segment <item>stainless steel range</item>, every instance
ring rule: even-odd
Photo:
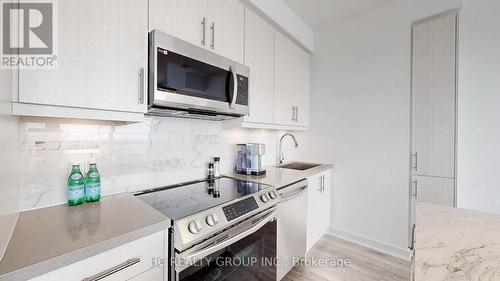
[[[214,180],[208,180],[156,189],[146,190],[136,194],[141,199],[171,219],[173,223],[170,229],[169,274],[171,280],[235,280],[239,281],[250,280],[276,280],[276,238],[277,216],[276,211],[280,198],[275,188],[267,185],[222,177]]]

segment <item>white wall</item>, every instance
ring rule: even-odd
[[[1,161],[0,168],[0,260],[3,255],[11,235],[17,219],[19,208],[18,161],[19,155],[18,145],[19,147],[18,134],[19,118],[11,116],[11,71],[2,69],[0,72],[0,157]]]
[[[410,72],[411,22],[435,14],[460,6],[460,1],[416,1],[395,1],[390,4],[336,24],[326,24],[315,31],[315,51],[313,59],[312,85],[313,89],[312,110],[312,127],[307,139],[311,160],[334,163],[334,185],[332,231],[337,235],[397,256],[407,257],[410,135]]]
[[[66,183],[71,161],[87,162],[92,156],[96,158],[102,181],[102,194],[107,195],[128,191],[135,191],[199,179],[206,176],[206,166],[213,156],[221,156],[221,172],[228,172],[233,170],[235,155],[235,143],[261,142],[266,144],[266,153],[263,164],[275,164],[277,157],[277,148],[279,137],[282,132],[265,130],[256,130],[236,128],[224,128],[222,122],[168,118],[147,118],[145,122],[128,124],[116,122],[41,118],[21,118],[21,210],[66,203]],[[291,158],[296,152],[291,143],[286,143],[285,148]]]
[[[459,54],[458,121],[458,172],[457,193],[458,207],[500,214],[500,182],[498,178],[500,171],[500,35],[499,31],[500,23],[500,0],[464,0],[464,4],[460,17]]]

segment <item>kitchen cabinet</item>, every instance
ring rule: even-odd
[[[305,127],[309,125],[310,97],[310,55],[286,36],[276,30],[275,35],[275,39],[274,96],[274,119],[277,124]]]
[[[242,63],[244,58],[244,31],[245,5],[239,0],[234,0],[230,1],[226,0],[207,0],[207,18],[209,21],[209,27],[210,35],[206,38],[210,38],[209,48],[216,53],[233,60]]]
[[[455,205],[455,188],[454,188],[456,152],[456,94],[457,14],[448,14],[413,24],[412,79],[412,163],[411,172],[418,187],[418,201],[451,206]]]
[[[250,110],[249,115],[244,117],[245,122],[265,123],[272,124],[274,120],[274,28],[250,9],[245,9],[245,57],[244,64],[250,68],[249,93],[249,104]]]
[[[420,175],[447,177],[455,177],[455,146],[456,70],[456,15],[449,15],[424,23],[415,25],[413,29],[414,42],[413,55],[413,128],[414,173]]]
[[[31,281],[74,280],[80,281],[85,278],[96,277],[108,271],[115,271],[104,279],[108,281],[128,280],[133,277],[133,280],[164,280],[165,275],[164,270],[166,268],[160,265],[155,267],[152,263],[152,258],[160,257],[165,257],[165,250],[168,245],[164,245],[165,231],[161,231],[142,238],[100,254],[83,260],[29,280]]]
[[[312,247],[324,234],[330,226],[331,218],[332,179],[332,171],[331,169],[312,176],[308,178],[308,192],[307,215],[307,251],[309,251]]]
[[[414,176],[412,184],[413,184],[413,189],[416,195],[416,202],[423,202],[447,206],[453,207],[455,204],[455,200],[454,196],[455,192],[455,179],[449,178],[430,177],[422,176]]]
[[[206,17],[206,10],[207,0],[149,0],[150,25],[149,30],[158,29],[180,39],[202,47],[207,46],[208,42],[207,35],[208,21]]]
[[[243,62],[244,42],[244,4],[238,0],[231,1],[223,0],[188,0],[184,1],[172,0],[150,0],[150,30],[157,29],[191,43],[207,49],[238,62]]]
[[[92,0],[81,1],[77,0],[58,1],[57,45],[58,68],[52,70],[28,69],[19,71],[18,94],[14,98],[13,114],[55,117],[64,117],[119,120],[128,121],[140,121],[147,109],[145,78],[147,74],[147,33],[148,5],[147,1],[125,0],[110,0],[106,1]]]

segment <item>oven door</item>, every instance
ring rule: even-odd
[[[226,280],[231,281],[276,280],[277,214],[276,207],[253,217],[206,241],[201,243],[196,246],[181,253],[176,254],[175,264],[170,268],[175,268],[176,281]]]

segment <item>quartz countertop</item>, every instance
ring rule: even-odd
[[[416,211],[415,248],[415,279],[419,281],[459,281],[500,280],[500,216],[474,211],[440,206],[422,203],[418,203]]]
[[[88,203],[76,206],[61,205],[21,212],[4,256],[0,263],[0,280],[26,280],[109,250],[153,233],[164,230],[170,226],[170,220],[156,210],[129,193],[103,197],[99,202]]]
[[[225,174],[225,176],[238,179],[266,184],[274,186],[278,189],[282,187],[286,186],[311,176],[333,168],[333,165],[329,164],[319,164],[319,166],[309,169],[303,171],[290,169],[281,168],[277,165],[273,165],[265,166],[264,169],[266,169],[266,174],[259,176],[252,176],[239,174],[234,172],[229,174]]]

